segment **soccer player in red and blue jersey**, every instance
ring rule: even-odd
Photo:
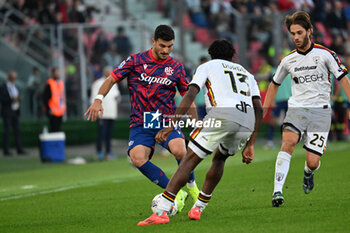
[[[155,140],[155,136],[162,128],[163,118],[166,123],[175,112],[176,108],[174,97],[177,89],[182,96],[186,93],[188,81],[185,76],[184,66],[168,55],[172,52],[175,37],[173,29],[169,26],[165,25],[159,25],[156,29],[152,40],[153,46],[150,50],[132,55],[124,61],[116,68],[112,72],[102,85],[94,101],[85,114],[93,121],[97,119],[99,113],[103,115],[103,109],[101,104],[104,97],[115,83],[127,78],[131,104],[130,127],[128,154],[134,166],[151,181],[158,185],[163,189],[167,186],[169,179],[161,169],[150,161],[154,152]],[[178,129],[173,131],[165,142],[159,144],[169,150],[175,157],[179,163],[186,153],[186,148],[183,133]],[[186,185],[193,200],[197,199],[199,192],[195,182],[193,170]],[[184,200],[187,196],[186,191],[181,191],[177,197],[179,210],[183,209]],[[197,115],[194,104],[188,114],[197,119]],[[152,125],[151,129],[147,127]],[[144,123],[147,118],[148,122]]]

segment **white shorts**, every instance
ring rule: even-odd
[[[331,108],[328,107],[324,109],[318,108],[289,108],[287,112],[286,117],[282,126],[282,129],[288,129],[293,131],[299,134],[299,141],[303,139],[304,141],[304,148],[309,151],[320,156],[325,152],[328,135],[330,129],[331,121]]]
[[[217,128],[212,127],[208,128],[196,128],[191,132],[190,137],[190,141],[188,147],[194,152],[201,158],[204,159],[207,155],[212,153],[218,146],[220,151],[223,155],[233,155],[245,145],[249,138],[252,133],[250,129],[242,126],[235,122],[222,119],[217,119],[222,121],[221,127]]]

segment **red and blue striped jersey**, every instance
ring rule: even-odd
[[[186,78],[184,68],[182,64],[178,62],[170,56],[164,61],[159,61],[154,58],[152,54],[152,48],[150,50],[140,53],[132,55],[113,70],[111,74],[114,79],[119,82],[125,78],[127,78],[131,104],[130,127],[138,126],[143,124],[143,112],[151,112],[159,110],[162,115],[161,121],[163,116],[175,114],[176,106],[174,98],[176,91],[176,87],[182,96],[186,93],[188,82]]]

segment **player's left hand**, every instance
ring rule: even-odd
[[[242,162],[247,164],[251,163],[254,157],[254,146],[252,145],[246,145],[242,152]]]
[[[169,136],[173,129],[172,127],[168,127],[170,128],[165,128],[159,131],[155,137],[156,142],[158,143],[166,141],[167,137]]]

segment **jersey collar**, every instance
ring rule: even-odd
[[[309,49],[304,52],[302,52],[297,49],[296,48],[297,53],[301,54],[302,55],[306,55],[313,49],[314,45],[314,43],[311,43],[311,45]]]
[[[171,59],[170,54],[166,60],[158,60],[153,57],[152,50],[154,48],[151,48],[148,52],[148,54],[152,60],[153,61],[159,64],[163,64],[167,62]]]

